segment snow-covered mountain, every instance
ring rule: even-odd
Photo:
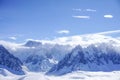
[[[15,48],[13,50],[12,48],[5,45],[8,50],[16,57],[20,57],[18,58],[22,61],[23,65],[24,65],[29,69],[27,70],[38,72],[42,72],[40,71],[44,72],[48,71],[52,66],[53,68],[53,65],[57,64],[65,55],[65,54],[69,53],[72,47],[68,45],[51,44],[48,43],[44,44],[38,41],[29,40],[29,41],[26,42],[26,43],[19,45],[15,45],[15,47],[13,46],[11,46]]]
[[[61,60],[64,56],[66,54],[69,52],[69,48],[68,46],[64,46],[55,44],[56,45],[52,45],[44,44],[46,45],[42,45],[38,47],[33,48],[33,47],[31,48],[30,46],[29,49],[27,51],[28,54],[25,55],[27,55],[25,59],[24,57],[24,61],[23,61],[21,57],[21,61],[22,60],[25,66],[26,65],[30,71],[35,71],[39,72],[40,71],[45,72],[49,70],[53,65],[57,64],[59,60]],[[25,52],[26,54],[26,51],[21,53],[23,53],[23,56]]]
[[[120,45],[120,40],[117,38],[113,38],[113,37],[95,34],[91,34],[89,35],[73,36],[69,37],[65,37],[57,38],[53,40],[30,40],[23,44],[20,44],[3,41],[0,41],[0,44],[4,45],[7,50],[14,55],[14,56],[19,58],[23,64],[23,65],[27,67],[29,71],[40,72],[47,72],[50,74],[62,74],[70,72],[79,70],[94,71],[106,71],[119,70],[119,57],[120,49],[119,51]],[[80,46],[77,46],[78,45]]]
[[[112,45],[114,44],[101,43],[96,45],[94,45],[96,44],[92,45],[87,46],[89,47],[83,48],[79,45],[75,47],[72,51],[63,58],[59,63],[49,70],[47,74],[61,75],[67,73],[74,71],[80,70],[85,71],[109,71],[120,70],[120,52],[116,50],[119,50],[117,49],[118,47]]]
[[[15,74],[24,74],[23,70],[22,69],[22,65],[23,65],[21,61],[16,57],[15,57],[6,50],[8,49],[5,49],[1,44],[0,47],[0,68],[6,69],[10,71]]]

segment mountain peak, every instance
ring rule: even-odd
[[[77,50],[82,51],[82,47],[79,45],[77,45],[73,50],[73,51],[77,51],[75,50],[79,51]]]
[[[30,40],[26,42],[25,46],[30,47],[37,47],[41,45],[42,45],[42,43],[37,41]]]
[[[77,52],[82,52],[83,51],[81,46],[79,45],[77,45],[71,52],[73,56],[75,56],[79,53]]]

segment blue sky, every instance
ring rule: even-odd
[[[39,39],[51,39],[56,37],[67,36],[77,35],[93,33],[102,32],[106,31],[119,30],[120,28],[120,1],[118,0],[0,0],[0,39],[4,40],[15,41],[21,42],[28,38]]]

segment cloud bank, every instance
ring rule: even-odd
[[[120,39],[118,38],[119,36],[115,38],[114,38],[111,36],[106,36],[106,34],[111,34],[118,33],[119,35],[120,31],[120,30],[116,30],[114,31],[110,31],[102,32],[91,34],[77,35],[66,37],[60,37],[50,40],[36,40],[32,39],[33,41],[42,42],[43,46],[45,44],[56,44],[65,45],[69,45],[73,46],[73,47],[77,45],[81,45],[81,46],[85,47],[92,44],[106,43],[113,44],[116,46],[119,46],[120,48]],[[16,43],[7,42],[7,41],[0,40],[0,44],[1,44],[13,49],[14,50],[18,49],[19,48],[25,48],[21,45]]]
[[[103,35],[115,33],[120,33],[120,30],[115,30],[113,31],[109,31],[97,33],[98,34],[102,34]]]

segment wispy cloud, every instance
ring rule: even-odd
[[[75,9],[71,9],[74,11],[85,11],[92,12],[96,12],[98,10],[87,8],[89,9],[82,9],[79,8]]]
[[[91,17],[89,16],[71,16],[74,18],[85,19],[89,19]]]
[[[14,40],[18,39],[17,38],[13,36],[11,37],[9,37],[9,39]]]
[[[0,44],[4,46],[5,48],[9,50],[16,51],[18,49],[25,49],[29,47],[22,46],[23,44],[24,43],[19,44],[19,43],[10,42],[8,41],[0,40]]]
[[[115,30],[113,31],[109,31],[97,33],[97,34],[101,34],[102,35],[115,33],[120,33],[120,30]]]
[[[71,32],[68,30],[59,30],[61,31],[57,31],[57,33],[62,34],[69,34]]]
[[[104,18],[113,18],[113,15],[104,15]]]
[[[74,11],[82,11],[82,9],[71,9]]]
[[[94,9],[86,9],[86,11],[92,12],[96,12],[96,10]]]

